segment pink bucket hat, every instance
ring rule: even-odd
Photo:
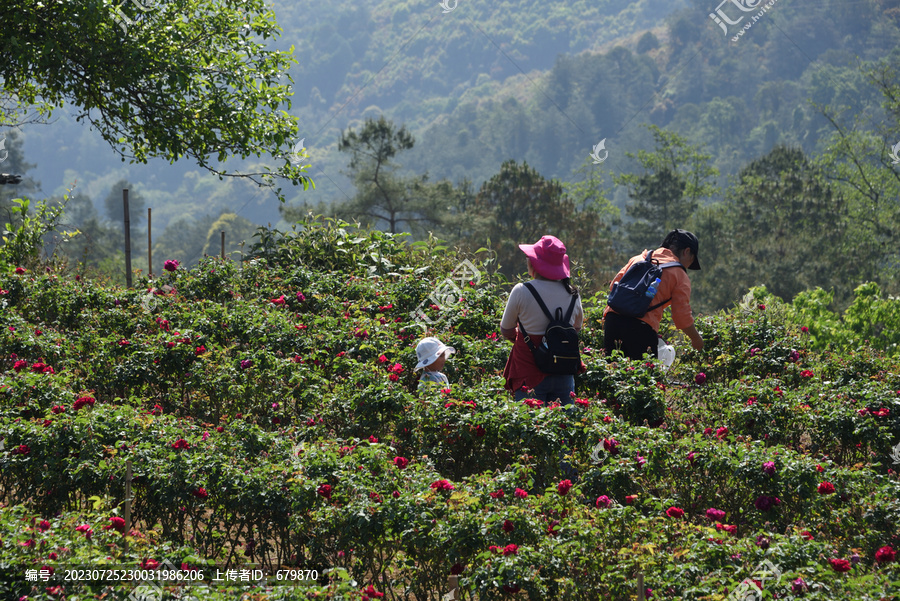
[[[547,279],[560,280],[570,276],[569,258],[564,244],[557,238],[553,236],[543,236],[536,244],[519,244],[519,247],[531,261],[536,272]]]

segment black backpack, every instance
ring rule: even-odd
[[[647,296],[646,294],[650,286],[657,278],[661,278],[663,269],[677,266],[685,269],[681,262],[672,262],[660,264],[658,260],[652,259],[652,251],[648,251],[643,261],[634,263],[626,272],[618,283],[614,284],[607,300],[607,305],[620,315],[637,318],[642,317],[647,313],[671,301],[671,297],[662,302],[652,305],[653,296]]]
[[[555,318],[550,312],[534,287],[529,283],[523,284],[533,295],[544,313],[550,321],[548,325],[540,345],[535,347],[519,319],[518,324],[524,340],[531,350],[538,368],[544,373],[556,375],[573,375],[577,373],[581,366],[578,335],[576,329],[569,323],[577,300],[577,295],[572,295],[572,299],[567,311],[564,316],[561,307],[556,307]]]

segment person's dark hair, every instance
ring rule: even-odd
[[[696,254],[697,252],[688,236],[693,237],[696,241],[696,236],[683,230],[673,230],[667,234],[660,245],[662,248],[667,248],[677,255],[686,248],[688,248]]]
[[[689,249],[693,250],[691,246],[684,238],[680,236],[677,230],[673,230],[666,235],[660,246],[671,250],[675,255],[679,255],[684,249]]]

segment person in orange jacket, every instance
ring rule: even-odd
[[[641,359],[645,352],[657,358],[658,342],[658,330],[663,311],[670,305],[674,325],[688,336],[694,349],[702,350],[704,342],[694,323],[690,304],[691,286],[686,269],[700,270],[698,255],[699,241],[693,233],[680,229],[674,229],[666,236],[659,248],[653,251],[652,258],[658,259],[660,263],[679,262],[685,269],[673,268],[663,269],[658,288],[651,305],[670,299],[640,318],[624,316],[607,307],[604,312],[604,343],[606,354],[610,355],[614,349],[620,349],[628,359]],[[645,259],[646,251],[630,259],[611,282],[610,289],[621,279],[632,265]]]

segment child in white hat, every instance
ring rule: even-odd
[[[442,389],[450,387],[449,380],[445,374],[440,371],[443,367],[450,354],[454,353],[456,349],[445,345],[435,337],[425,337],[417,344],[416,351],[418,362],[414,370],[425,369],[419,381],[419,390],[426,386],[437,385]]]

